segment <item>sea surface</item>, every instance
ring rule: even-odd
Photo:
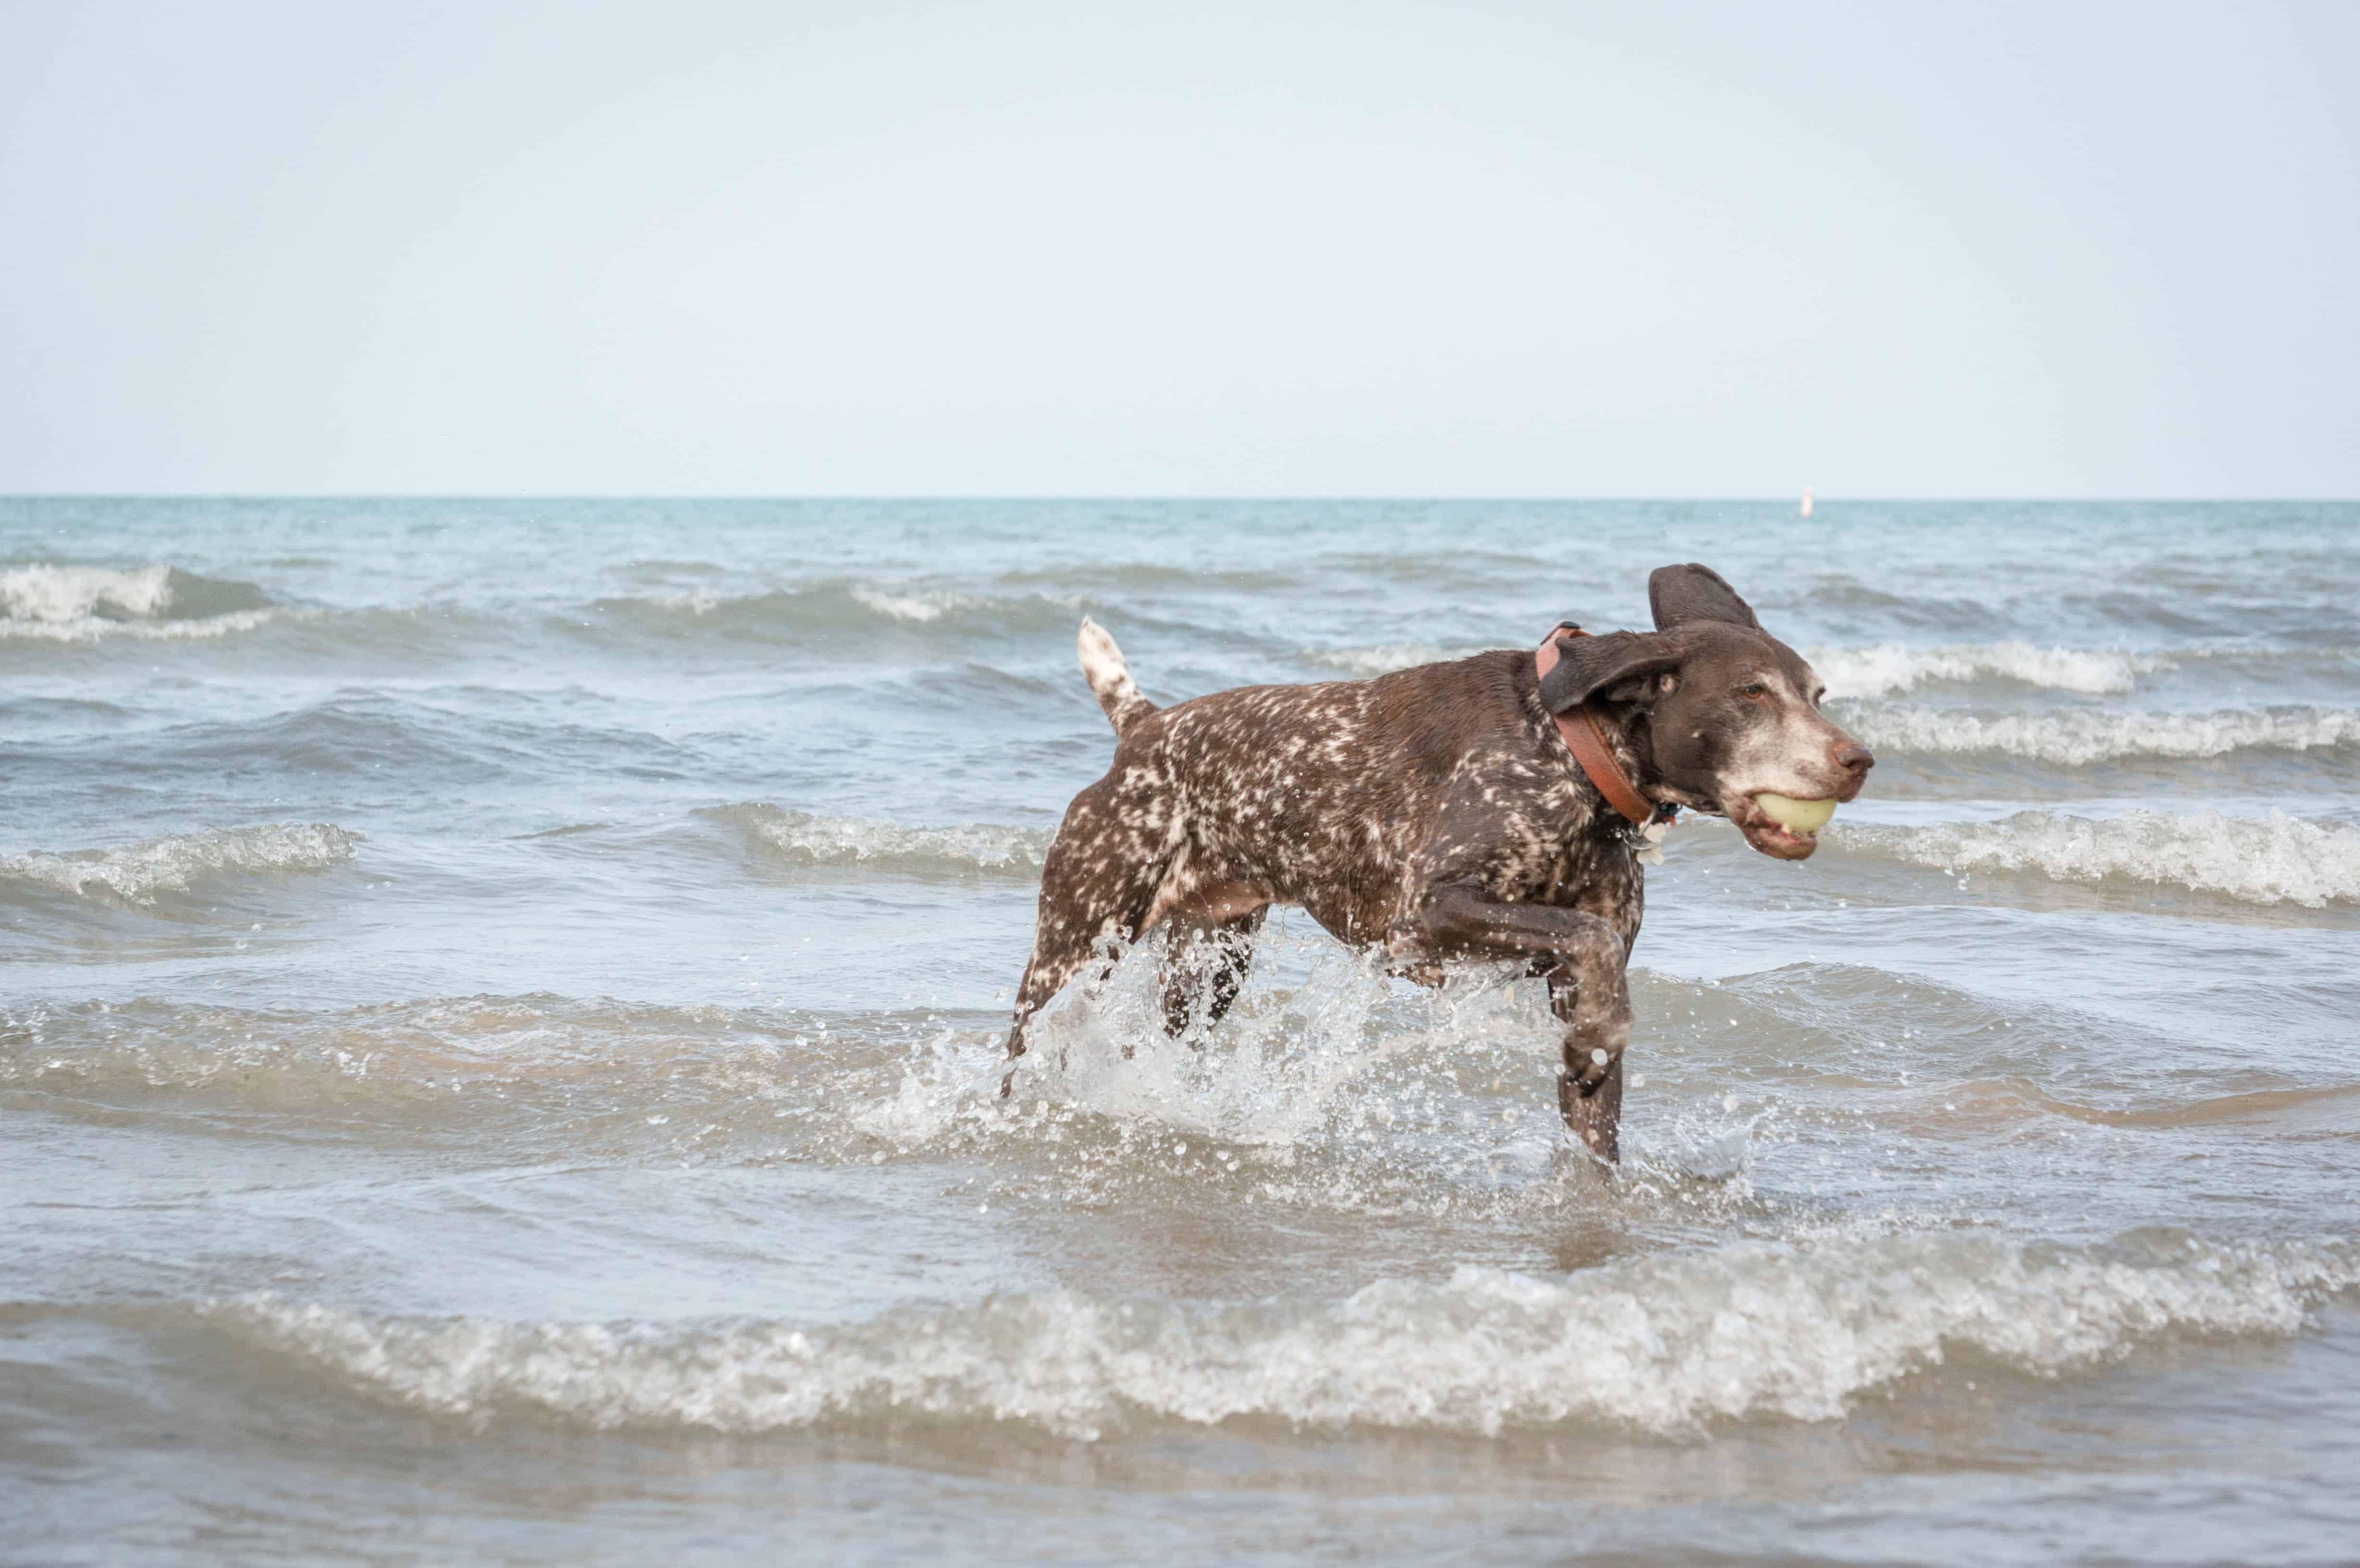
[[[1136,1562],[2329,1563],[2360,1555],[2360,505],[1822,504],[1479,503],[345,501],[0,500],[0,1557],[11,1563]],[[1610,1176],[1571,1148],[1554,1110],[1555,1034],[1537,983],[1474,969],[1438,994],[1389,980],[1295,913],[1275,918],[1235,1013],[1179,1041],[1160,1030],[1152,950],[1056,1010],[1006,1101],[993,1092],[1043,853],[1065,805],[1113,750],[1072,650],[1085,612],[1110,628],[1159,702],[1247,682],[1337,681],[1537,637],[1556,619],[1644,626],[1646,572],[1692,559],[1719,568],[1819,670],[1880,765],[1808,864],[1772,863],[1716,821],[1674,830],[1635,953],[1625,1164]]]

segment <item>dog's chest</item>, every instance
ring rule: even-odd
[[[1619,845],[1583,835],[1557,823],[1517,824],[1524,831],[1513,831],[1495,873],[1494,895],[1509,901],[1572,905],[1578,895],[1602,882],[1620,882],[1628,855]]]
[[[1552,787],[1507,801],[1495,828],[1499,844],[1487,877],[1492,896],[1506,901],[1582,907],[1602,914],[1637,906],[1641,873],[1634,849],[1617,819],[1601,822],[1593,805],[1567,789]]]

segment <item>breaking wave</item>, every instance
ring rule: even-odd
[[[1955,754],[1984,752],[2073,766],[2137,757],[2191,758],[2217,757],[2245,749],[2310,750],[2360,743],[2360,711],[2300,707],[2195,713],[2077,711],[1989,715],[1918,708],[1874,706],[1847,715],[1854,730],[1872,746],[1896,750]]]
[[[965,595],[939,593],[893,593],[869,588],[856,588],[851,591],[853,600],[877,613],[892,618],[922,624],[936,621],[955,608],[976,601]]]
[[[2276,811],[2261,816],[2234,816],[2214,812],[2175,814],[2139,810],[2103,820],[2030,810],[1994,822],[1925,826],[1841,825],[1830,830],[1831,840],[1847,851],[1876,853],[1949,871],[2034,872],[2059,880],[2092,885],[2119,880],[2180,887],[2260,904],[2289,902],[2313,908],[2360,898],[2360,827],[2307,822]]]
[[[1471,647],[1451,647],[1406,642],[1367,647],[1304,650],[1301,657],[1313,665],[1338,670],[1357,677],[1371,677],[1421,665],[1466,659],[1484,649]]]
[[[932,875],[988,873],[1029,876],[1040,869],[1054,834],[1052,831],[991,824],[971,824],[945,827],[912,827],[879,820],[816,814],[755,802],[705,810],[699,814],[733,825],[765,852],[800,866],[853,866]]]
[[[107,898],[141,905],[153,904],[160,893],[188,891],[198,883],[221,876],[323,871],[353,858],[365,835],[330,824],[269,823],[156,837],[117,848],[55,853],[33,852],[0,859],[0,877],[27,882],[87,898]]]
[[[127,572],[84,566],[38,564],[0,572],[0,637],[88,642],[112,634],[166,639],[210,637],[254,627],[271,616],[271,602],[254,583],[209,579],[162,564]]]
[[[2173,668],[2169,659],[2117,650],[2044,648],[2020,641],[1923,647],[1893,644],[1815,649],[1808,656],[1834,694],[1847,698],[1894,695],[1929,682],[2001,679],[2033,686],[2093,695],[2131,691],[2138,675]]]
[[[1862,1395],[1959,1356],[2046,1378],[2107,1364],[2167,1336],[2293,1335],[2324,1299],[2360,1281],[2360,1263],[2344,1245],[2225,1246],[2147,1232],[2092,1250],[2019,1246],[1984,1236],[1907,1234],[1730,1244],[1710,1251],[1623,1261],[1552,1279],[1464,1265],[1440,1284],[1384,1278],[1338,1301],[1244,1305],[1119,1301],[1063,1289],[989,1298],[971,1307],[896,1310],[862,1323],[805,1327],[748,1320],[688,1327],[381,1317],[261,1293],[196,1307],[202,1322],[359,1391],[410,1409],[480,1423],[519,1416],[596,1428],[683,1428],[748,1433],[901,1421],[1020,1423],[1083,1441],[1145,1423],[1265,1420],[1319,1429],[1371,1428],[1480,1434],[1579,1421],[1677,1434],[1735,1420],[1836,1420]]]

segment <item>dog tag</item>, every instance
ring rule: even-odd
[[[1652,866],[1664,865],[1662,844],[1669,825],[1668,822],[1659,819],[1648,822],[1638,833],[1641,844],[1636,859],[1641,865]]]

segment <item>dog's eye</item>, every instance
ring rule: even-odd
[[[1751,699],[1759,699],[1767,697],[1769,693],[1766,685],[1758,681],[1747,683],[1738,689],[1738,695]]]

